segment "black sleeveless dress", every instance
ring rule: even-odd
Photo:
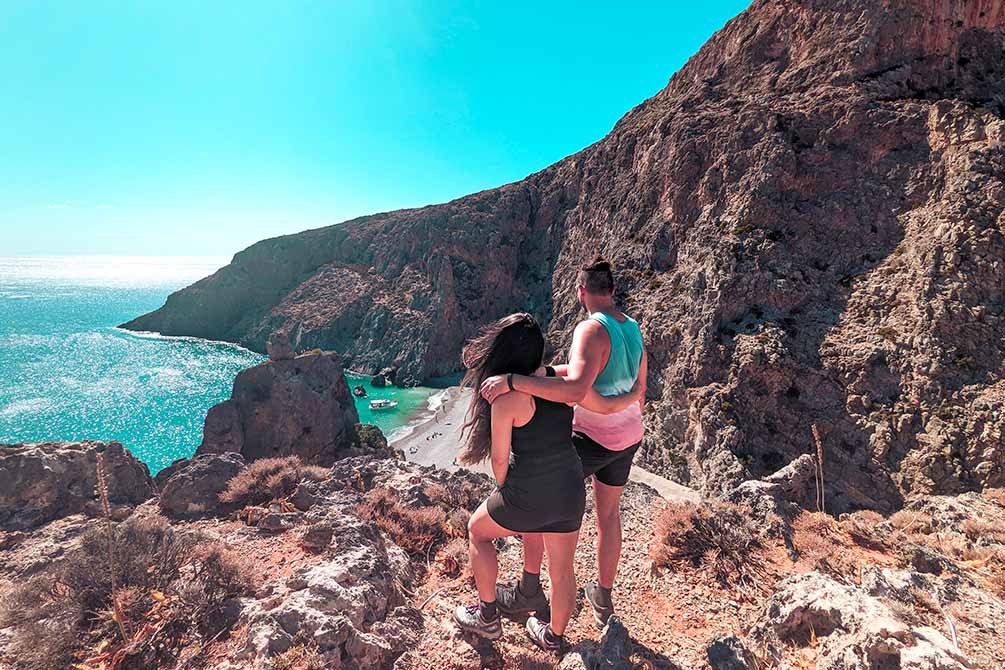
[[[534,415],[528,423],[512,430],[512,458],[504,484],[487,499],[487,510],[491,518],[502,527],[515,532],[546,532],[560,533],[577,531],[580,527],[585,508],[584,476],[581,462],[572,442],[573,409],[568,405],[535,398],[536,407]]]

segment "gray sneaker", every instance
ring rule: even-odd
[[[518,582],[511,585],[496,584],[496,601],[498,609],[505,614],[513,616],[528,614],[534,612],[546,612],[549,607],[549,601],[540,588],[535,596],[527,596],[520,590]]]
[[[532,616],[527,619],[526,626],[526,630],[529,637],[535,644],[545,651],[552,652],[560,655],[564,652],[565,642],[564,637],[558,636],[551,631],[549,623]]]
[[[607,624],[608,620],[614,613],[613,601],[608,605],[602,605],[603,595],[598,584],[594,583],[587,586],[584,590],[584,594],[591,608],[596,623],[599,628],[603,628]]]
[[[493,621],[486,621],[482,618],[478,604],[468,606],[458,606],[453,613],[453,618],[455,622],[462,630],[476,634],[487,639],[494,640],[502,637],[501,619],[497,615]]]

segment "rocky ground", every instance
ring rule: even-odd
[[[175,533],[221,544],[237,556],[250,587],[220,608],[225,626],[208,637],[193,626],[169,638],[157,627],[171,621],[162,602],[153,599],[146,610],[124,615],[134,636],[131,645],[122,645],[115,631],[83,623],[80,645],[70,651],[79,668],[555,668],[898,668],[924,670],[1003,667],[1005,648],[999,629],[1005,619],[1005,492],[920,498],[889,519],[865,512],[837,518],[789,507],[791,495],[775,482],[736,496],[745,500],[738,518],[720,502],[693,507],[663,500],[645,485],[631,484],[624,497],[625,547],[617,598],[621,621],[605,632],[606,652],[596,644],[602,637],[582,603],[569,629],[573,651],[562,660],[535,650],[525,639],[521,621],[506,621],[504,639],[492,645],[460,634],[450,621],[451,608],[475,596],[466,568],[465,515],[492,489],[485,476],[408,464],[386,452],[342,459],[320,477],[304,477],[284,498],[236,509],[215,505],[196,515],[165,510],[163,497],[113,506],[111,523],[120,530],[141,521],[165,519]],[[16,593],[42,580],[44,598],[60,591],[60,565],[74,562],[91,532],[101,532],[105,523],[100,508],[71,506],[64,515],[27,529],[2,533],[0,666],[18,670],[57,667],[24,662],[25,644],[38,639]],[[590,506],[577,556],[579,582],[594,576],[595,523]],[[518,576],[520,541],[510,538],[501,551],[502,579]],[[715,541],[739,518],[751,541],[739,552]],[[211,468],[196,468],[206,479],[190,476],[185,485],[192,492],[226,488]],[[168,645],[155,665],[144,664],[143,645]],[[694,510],[708,508],[708,533],[693,518]],[[184,597],[185,589],[167,585],[167,602]]]

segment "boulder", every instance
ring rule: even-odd
[[[407,646],[415,642],[422,628],[421,613],[404,605],[406,598],[399,585],[410,584],[413,577],[407,555],[399,546],[384,541],[379,530],[372,524],[342,513],[331,520],[332,528],[344,541],[336,543],[324,562],[299,569],[283,583],[281,596],[251,602],[242,613],[238,625],[248,627],[247,642],[239,656],[252,662],[255,668],[269,668],[269,658],[289,648],[295,639],[311,642],[323,653],[341,657],[343,662],[350,661],[353,667],[374,668],[390,667]]]
[[[599,643],[592,640],[586,640],[573,646],[563,658],[557,670],[632,670],[637,666],[629,660],[631,652],[631,641],[627,630],[618,616],[612,616],[603,630]]]
[[[176,517],[188,517],[214,513],[223,514],[233,511],[233,506],[223,504],[218,497],[226,488],[228,482],[246,467],[243,457],[239,454],[231,452],[222,454],[201,454],[184,463],[178,462],[172,465],[172,473],[162,487],[159,502],[160,508],[165,515]]]
[[[268,358],[273,361],[292,360],[296,354],[289,337],[286,333],[280,332],[275,332],[269,336],[266,347]]]
[[[272,360],[242,371],[236,377],[231,398],[211,408],[207,415],[202,442],[196,454],[238,452],[248,461],[270,457],[299,456],[303,462],[328,466],[340,457],[342,452],[357,445],[356,425],[358,416],[343,370],[341,357],[337,353],[316,351],[286,360]]]
[[[777,584],[752,631],[753,635],[768,644],[807,646],[814,637],[817,641],[817,667],[821,670],[871,670],[888,667],[903,670],[965,670],[972,667],[966,657],[942,634],[929,627],[911,625],[891,608],[859,587],[843,584],[817,571],[786,578]]]
[[[82,512],[92,515],[101,514],[97,488],[96,461],[98,453],[103,455],[106,472],[108,498],[113,507],[137,505],[154,496],[154,486],[147,467],[118,442],[82,441],[0,445],[0,527],[12,530],[26,530],[67,515]]]
[[[334,533],[333,527],[327,523],[317,523],[305,529],[301,536],[300,541],[301,546],[311,552],[319,552],[324,550],[331,544]]]
[[[731,635],[718,638],[709,645],[706,652],[709,664],[712,670],[756,670],[759,666],[753,654],[736,635]]]

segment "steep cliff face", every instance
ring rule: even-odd
[[[132,328],[233,340],[262,351],[268,332],[284,328],[301,348],[335,348],[359,371],[395,364],[401,384],[456,370],[460,345],[484,323],[512,310],[527,309],[548,322],[552,343],[561,351],[580,312],[573,293],[576,266],[599,251],[620,268],[620,298],[644,326],[652,362],[645,459],[649,466],[710,493],[723,493],[744,479],[762,476],[814,447],[810,426],[816,422],[823,442],[825,477],[832,509],[897,507],[910,494],[958,491],[1005,483],[1005,40],[1005,6],[995,0],[759,0],[718,32],[658,94],[629,112],[603,140],[520,182],[436,206],[377,215],[255,244],[219,272],[172,296],[164,307],[126,325]]]

